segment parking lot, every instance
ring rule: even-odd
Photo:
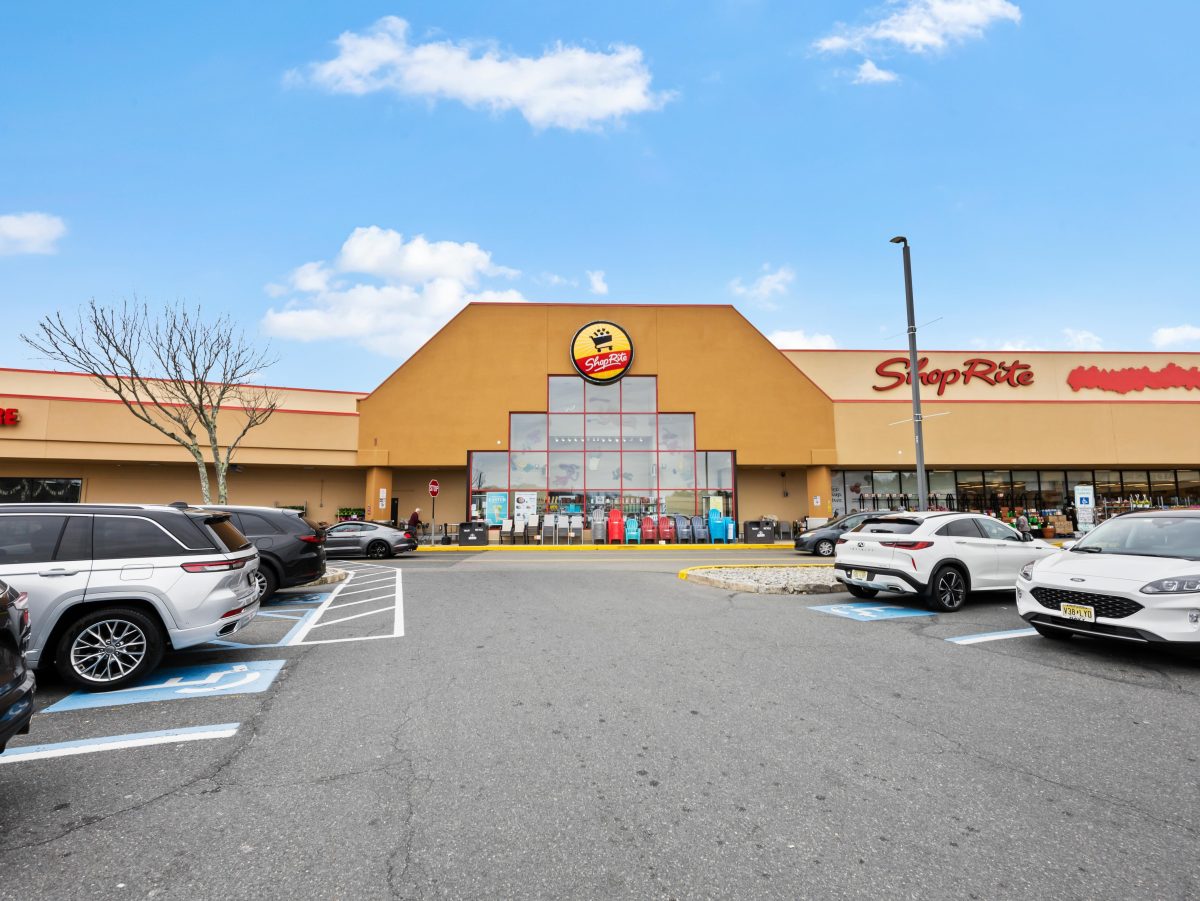
[[[1194,858],[1200,812],[1200,659],[1182,652],[1081,640],[1057,644],[1027,633],[1009,595],[978,598],[954,615],[833,596],[739,595],[681,581],[677,570],[711,560],[701,550],[664,553],[420,554],[395,561],[347,564],[352,578],[328,590],[282,592],[236,640],[172,655],[144,686],[104,695],[79,695],[43,677],[33,729],[0,758],[0,897],[317,897],[726,898],[761,897],[1192,898],[1200,892]],[[793,562],[792,554],[723,553],[720,560]]]

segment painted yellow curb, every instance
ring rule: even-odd
[[[781,544],[694,544],[636,545],[612,544],[536,545],[521,546],[501,545],[460,546],[420,545],[416,548],[417,553],[511,552],[598,551],[619,551],[630,550],[647,552],[715,550],[722,551],[749,550],[764,550],[795,553],[794,545]]]
[[[772,569],[785,568],[813,568],[832,567],[833,563],[811,562],[809,563],[777,564],[721,564],[705,565],[689,567],[679,571],[678,578],[686,580],[690,572],[702,570],[748,568],[768,568]]]

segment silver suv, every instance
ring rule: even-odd
[[[233,634],[249,623],[259,609],[254,575],[259,563],[256,550],[225,514],[178,505],[0,504],[0,579],[27,594],[31,623],[28,659],[31,665],[54,666],[66,681],[89,690],[115,690],[136,681],[157,666],[168,646],[177,650]]]

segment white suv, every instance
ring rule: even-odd
[[[54,665],[66,681],[89,690],[122,688],[156,667],[168,645],[178,650],[232,634],[249,623],[259,609],[254,575],[259,561],[255,548],[230,521],[229,514],[176,506],[69,504],[0,504],[0,579],[27,594],[31,625],[28,658],[31,665]]]
[[[991,517],[966,513],[926,512],[884,514],[866,519],[858,528],[839,537],[835,552],[835,576],[855,598],[873,598],[880,592],[902,595],[927,596],[931,608],[945,612],[959,610],[971,591],[1012,590],[1024,565],[1060,551],[1039,538],[1028,542],[1015,530]]]
[[[1127,513],[1104,522],[1059,556],[1024,567],[1017,582],[1017,611],[1043,636],[1062,639],[1078,634],[1145,642],[1200,642],[1200,510],[1151,511]]]

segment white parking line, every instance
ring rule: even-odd
[[[404,636],[403,602],[402,571],[397,568],[395,576],[395,617],[393,634],[396,638]]]
[[[352,606],[384,600],[384,597],[376,596],[366,598],[341,604],[331,605],[328,609],[330,610],[339,609]]]
[[[390,612],[394,609],[391,605],[374,611],[369,611],[329,621],[316,624],[312,628],[320,628],[380,613]]]
[[[239,723],[227,723],[217,725],[110,736],[51,744],[35,745],[22,748],[13,748],[0,755],[0,764],[79,755],[105,751],[232,737],[238,732]]]
[[[1036,629],[1031,628],[1018,629],[968,635],[946,639],[949,642],[961,645],[966,645],[1006,639],[1037,635]]]
[[[345,581],[341,582],[329,595],[314,612],[313,616],[298,630],[289,643],[294,646],[302,643],[308,634],[315,626],[316,622],[343,590],[353,582],[355,573],[351,572]]]
[[[366,593],[372,591],[377,591],[386,587],[390,587],[391,579],[389,579],[387,583],[360,588],[356,588],[355,590],[343,592],[343,596],[349,596]]]

